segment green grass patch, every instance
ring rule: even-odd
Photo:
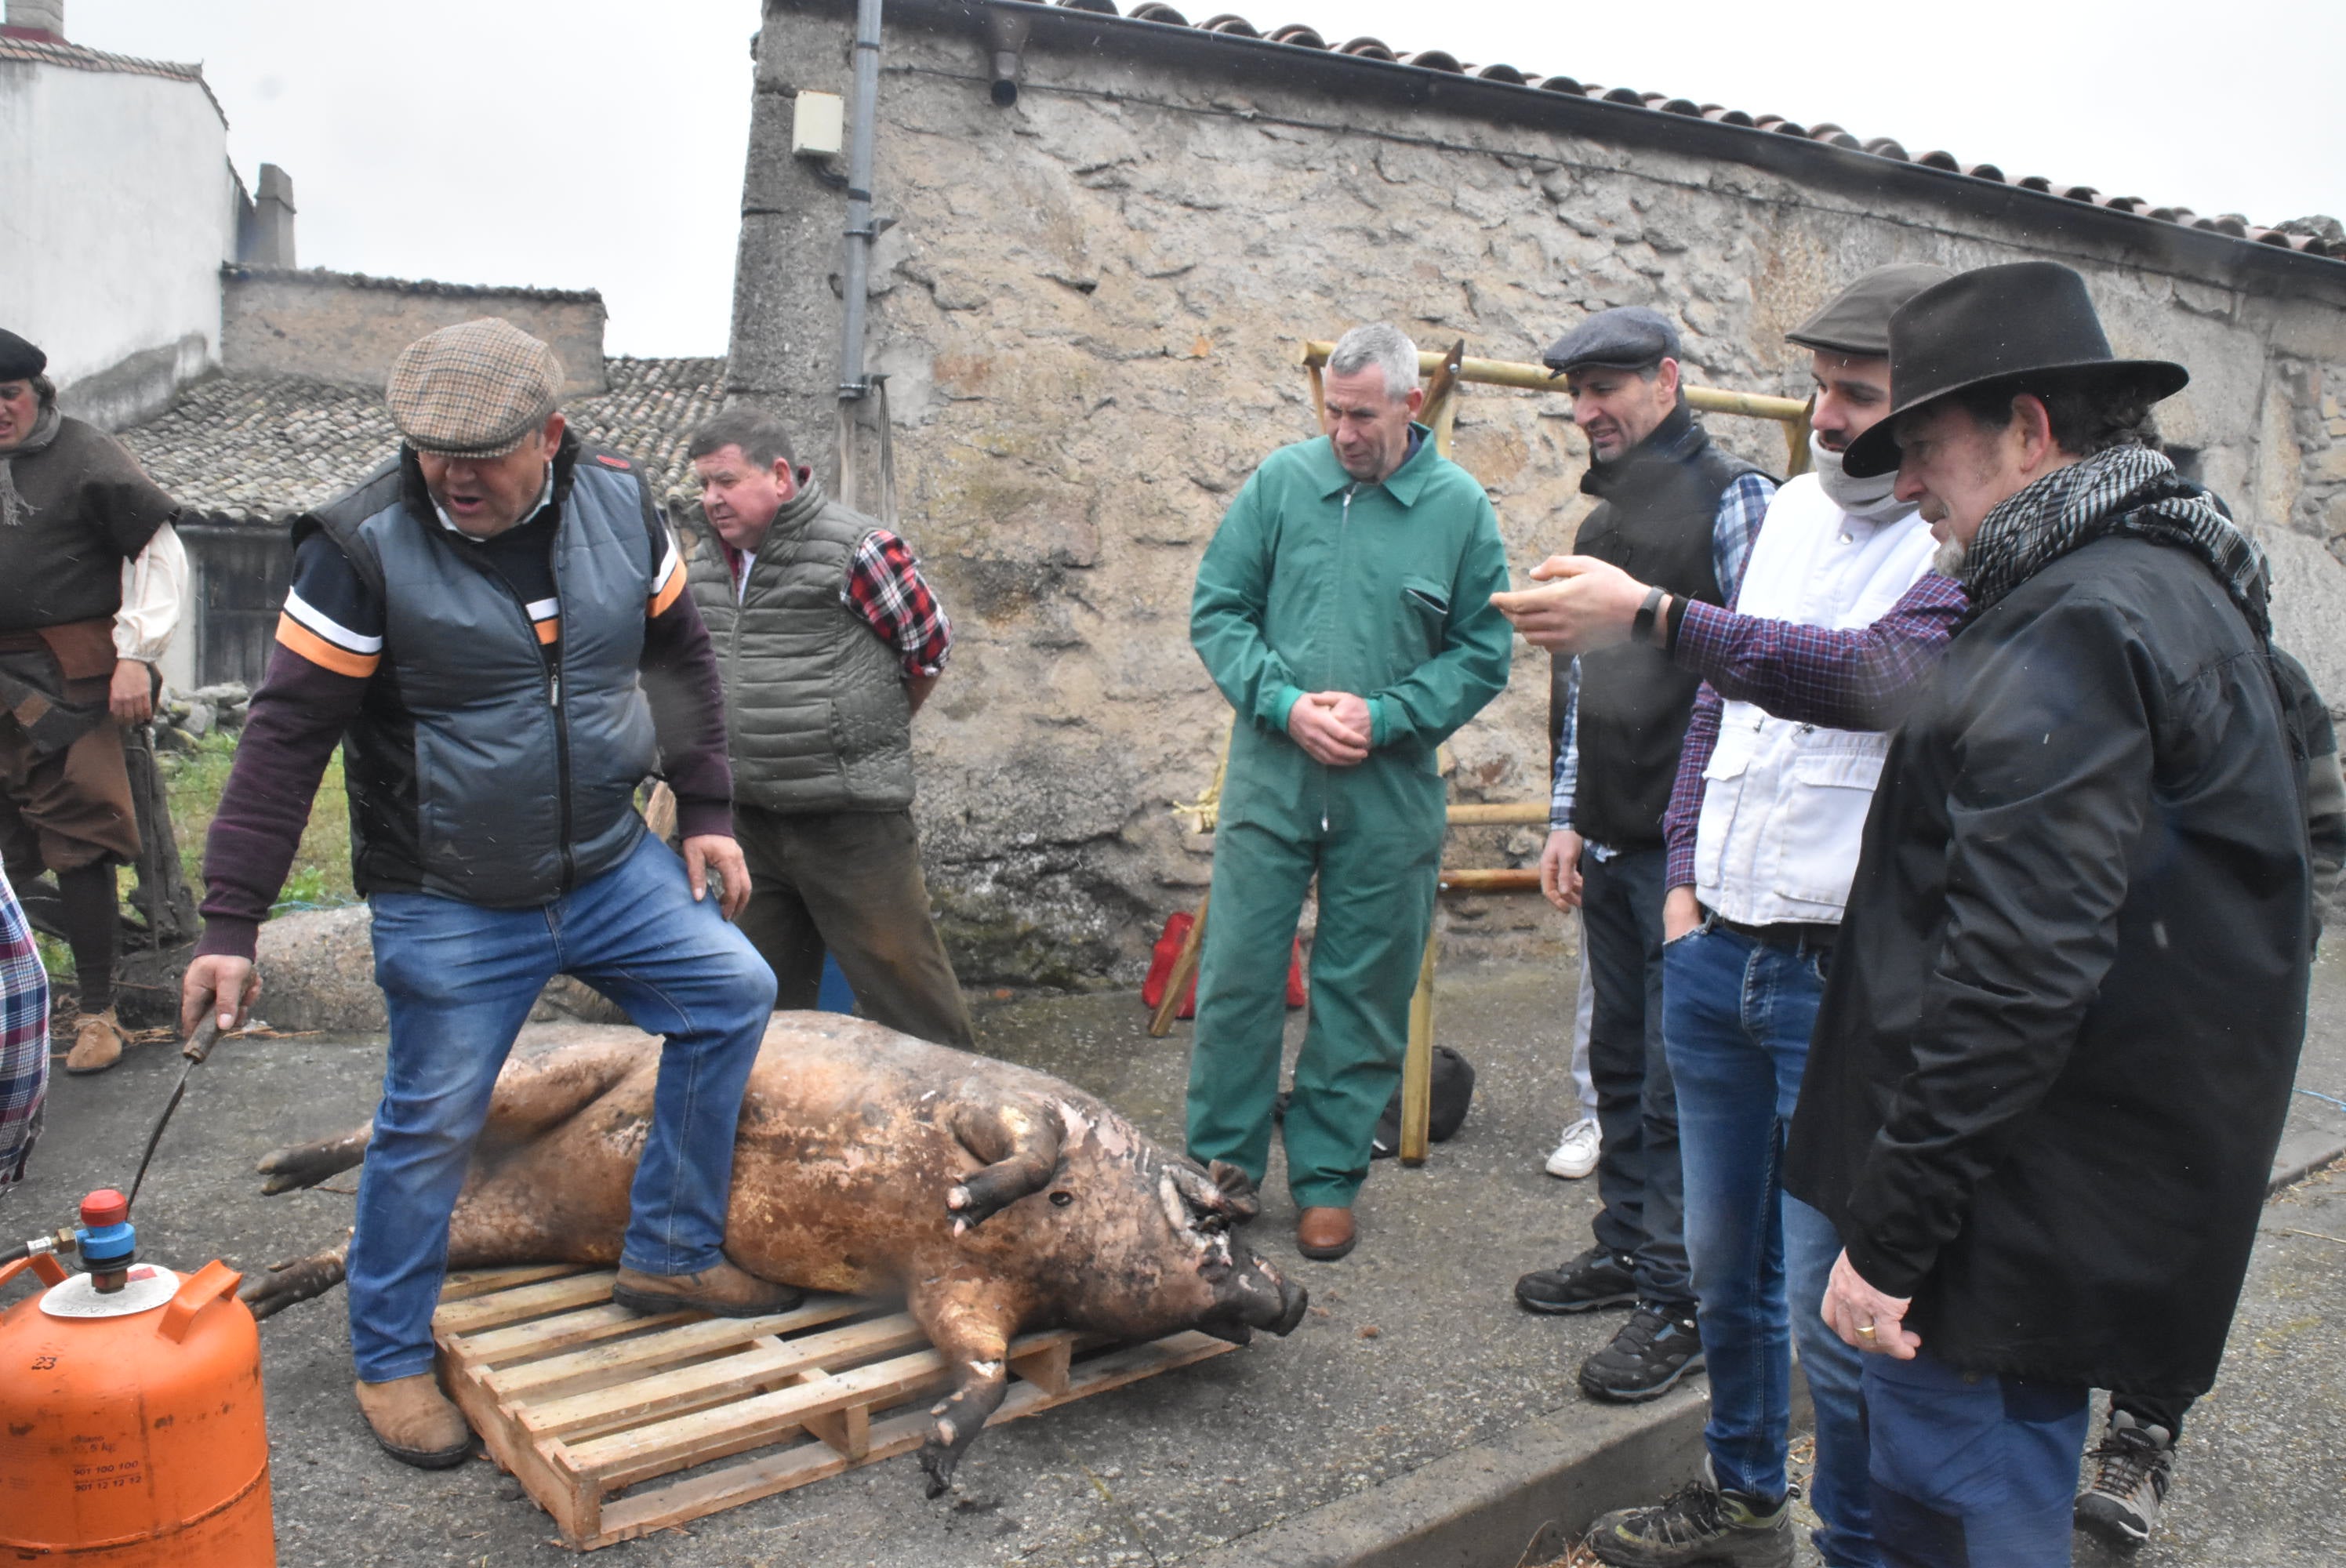
[[[357,901],[351,876],[348,812],[341,752],[338,748],[325,769],[299,850],[272,914],[296,910],[336,907]],[[217,730],[199,741],[195,751],[167,754],[160,758],[176,838],[190,884],[202,895],[200,871],[206,839],[231,768],[237,741],[235,735]]]

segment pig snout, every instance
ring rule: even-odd
[[[1268,1263],[1257,1257],[1234,1273],[1224,1284],[1219,1307],[1211,1320],[1198,1325],[1201,1330],[1242,1345],[1250,1341],[1253,1330],[1261,1328],[1282,1337],[1290,1333],[1300,1322],[1309,1305],[1308,1290],[1285,1278]]]

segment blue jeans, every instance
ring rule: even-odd
[[[1870,1429],[1875,1524],[1883,1559],[1892,1568],[2069,1568],[2078,1464],[2090,1416],[2086,1388],[1959,1372],[1923,1350],[1906,1362],[1874,1354],[1864,1359],[1864,1395]]]
[[[1611,1252],[1630,1254],[1638,1297],[1647,1303],[1681,1313],[1692,1307],[1684,1231],[1679,1125],[1671,1074],[1663,1042],[1661,922],[1666,851],[1658,849],[1626,851],[1602,859],[1584,853],[1583,939],[1594,990],[1588,1059],[1602,1137],[1596,1178],[1603,1207],[1593,1226],[1596,1240]]]
[[[431,1370],[434,1355],[429,1327],[445,1268],[450,1218],[501,1066],[544,984],[556,973],[572,972],[619,1003],[640,1029],[665,1036],[650,1125],[633,1186],[622,1263],[648,1274],[693,1273],[719,1260],[740,1100],[772,1007],[776,983],[767,965],[709,899],[695,903],[678,855],[648,833],[625,862],[546,906],[495,910],[426,894],[384,893],[371,897],[375,975],[385,994],[391,1033],[382,1092],[362,1170],[347,1268],[351,1337],[359,1378],[375,1383]]]
[[[1705,1437],[1718,1484],[1772,1500],[1785,1494],[1791,1345],[1796,1341],[1815,1408],[1817,1460],[1810,1496],[1823,1524],[1815,1543],[1828,1564],[1871,1568],[1881,1562],[1872,1543],[1860,1356],[1822,1323],[1819,1308],[1841,1243],[1829,1220],[1780,1186],[1783,1150],[1823,989],[1823,962],[1816,949],[1768,945],[1710,922],[1664,948],[1665,1027],[1681,1135],[1686,1234],[1712,1400]]]

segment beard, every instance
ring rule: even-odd
[[[1938,545],[1932,562],[1932,569],[1938,575],[1960,581],[1966,555],[1966,546],[1964,541],[1951,537]]]

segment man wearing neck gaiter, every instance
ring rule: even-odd
[[[1697,602],[1658,616],[1653,641],[1701,677],[1668,810],[1664,1024],[1681,1127],[1687,1238],[1712,1400],[1706,1435],[1712,1479],[1657,1507],[1627,1510],[1600,1520],[1590,1543],[1606,1563],[1791,1562],[1786,1464],[1790,1345],[1797,1335],[1816,1410],[1818,1548],[1827,1564],[1874,1565],[1857,1355],[1829,1331],[1817,1313],[1840,1240],[1821,1214],[1780,1194],[1777,1169],[1889,728],[1939,662],[1964,601],[1959,584],[1930,571],[1934,544],[1912,504],[1894,496],[1895,478],[1849,479],[1840,454],[1889,409],[1888,320],[1899,304],[1950,274],[1932,265],[1897,264],[1863,274],[1788,336],[1810,352],[1815,389],[1810,471],[1777,491],[1731,610]],[[1524,594],[1514,618],[1534,643],[1579,654],[1627,639],[1647,587],[1614,565],[1569,557],[1534,571],[1557,585]]]
[[[1684,402],[1677,331],[1653,310],[1623,308],[1598,312],[1545,351],[1544,362],[1565,378],[1592,458],[1580,487],[1599,500],[1577,530],[1578,551],[1655,584],[1631,610],[1637,634],[1556,664],[1552,697],[1556,765],[1543,878],[1566,907],[1578,903],[1595,993],[1588,1056],[1602,1131],[1594,1247],[1517,1281],[1515,1299],[1529,1310],[1568,1313],[1628,1304],[1630,1320],[1579,1369],[1579,1387],[1591,1398],[1627,1401],[1657,1398],[1703,1364],[1682,1226],[1678,1118],[1661,1030],[1665,811],[1699,677],[1674,665],[1656,636],[1677,625],[1691,601],[1719,606],[1731,600],[1776,482],[1714,445]],[[1533,596],[1498,595],[1504,611]]]

